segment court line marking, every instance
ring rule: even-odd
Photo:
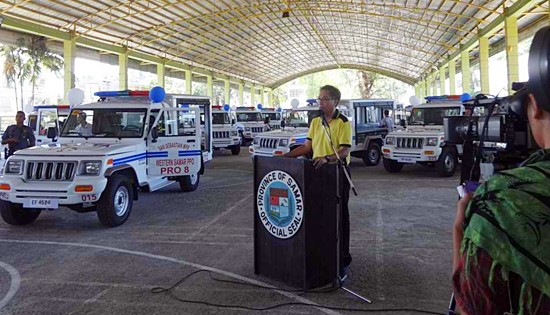
[[[68,246],[98,249],[138,256],[167,261],[191,267],[198,269],[202,269],[206,270],[249,283],[274,289],[274,291],[284,296],[300,302],[314,305],[318,305],[317,303],[292,293],[278,290],[278,288],[264,282],[243,276],[227,271],[182,260],[171,257],[136,251],[129,250],[107,246],[81,243],[58,242],[52,241],[36,241],[26,240],[4,239],[0,239],[0,242],[7,243],[29,244],[48,245]],[[322,308],[318,308],[322,313],[334,315],[341,313]],[[20,279],[19,275],[17,272],[18,279]],[[8,265],[7,266],[14,268]]]
[[[21,278],[19,273],[16,268],[6,263],[0,262],[0,267],[8,272],[11,278],[10,288],[9,289],[7,293],[1,301],[0,299],[0,309],[2,309],[15,295],[19,289],[20,287],[21,282]]]

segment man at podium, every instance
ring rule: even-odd
[[[350,122],[336,107],[340,101],[341,93],[336,87],[329,85],[321,87],[317,101],[319,104],[321,115],[313,119],[310,126],[305,144],[286,154],[285,157],[290,157],[294,158],[313,153],[313,159],[315,168],[319,168],[326,163],[338,163],[338,157],[340,157],[342,163],[349,173],[350,152],[352,136],[351,138],[352,131]],[[340,267],[341,265],[340,277],[345,278],[347,271],[352,259],[349,249],[350,230],[349,211],[348,206],[350,185],[348,181],[344,181],[344,186],[342,194],[342,241],[340,244],[341,258]],[[337,149],[337,155],[333,151]]]

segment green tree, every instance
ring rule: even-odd
[[[379,74],[373,72],[363,71],[358,71],[357,74],[359,78],[359,89],[361,94],[361,98],[372,98],[373,96],[376,92],[375,84],[377,80],[381,77]]]
[[[4,67],[3,71],[7,81],[8,86],[13,86],[17,105],[19,102],[19,98],[21,99],[21,110],[23,110],[23,88],[22,88],[24,80],[28,77],[28,69],[26,66],[24,49],[21,45],[21,39],[18,39],[15,46],[13,45],[3,46],[0,51],[0,52],[5,58],[4,63]],[[20,91],[19,97],[18,96],[18,87]]]
[[[44,68],[45,68],[55,73],[60,73],[64,66],[64,61],[62,57],[49,51],[46,45],[46,38],[42,36],[31,36],[26,38],[20,38],[22,45],[24,48],[24,52],[27,56],[25,67],[28,72],[28,79],[32,86],[32,91],[30,103],[34,106],[35,94],[37,83]]]

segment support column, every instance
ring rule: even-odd
[[[439,70],[440,91],[440,95],[445,95],[446,93],[445,78],[446,80],[446,70],[444,66],[441,66]]]
[[[261,95],[260,100],[261,98],[261,104],[265,107],[269,107],[265,102],[265,87],[262,86],[261,89]]]
[[[488,37],[484,36],[479,38],[479,54],[480,70],[481,92],[485,94],[490,94],[489,75],[489,44]]]
[[[230,83],[228,79],[225,79],[224,82],[224,93],[225,91],[224,100],[224,104],[230,104]]]
[[[432,95],[439,95],[437,86],[436,82],[437,78],[437,73],[435,72],[431,74],[432,80]]]
[[[449,71],[449,77],[450,87],[449,94],[451,95],[455,95],[456,93],[456,64],[455,60],[450,60],[448,65]]]
[[[192,93],[192,73],[190,69],[188,70],[184,70],[185,76],[185,93],[191,95]]]
[[[432,92],[432,83],[431,76],[429,73],[426,78],[426,95],[429,96]]]
[[[512,83],[519,81],[519,64],[518,41],[518,30],[517,17],[512,16],[505,18],[505,31],[506,53],[507,62],[508,82],[508,92],[511,96],[514,92],[512,89]]]
[[[76,40],[73,34],[70,40],[64,40],[64,49],[63,53],[64,61],[64,103],[68,105],[68,101],[67,97],[68,93],[71,89],[75,87],[75,73],[74,75],[75,68],[76,46]]]
[[[255,107],[256,106],[255,101],[255,87],[253,83],[250,88],[251,100],[251,106]]]
[[[205,76],[207,77],[207,96],[212,97],[213,97],[213,83],[212,76],[210,75]]]
[[[158,85],[164,88],[165,88],[165,63],[163,62],[157,64],[157,69]]]
[[[471,95],[470,78],[470,68],[469,55],[469,51],[461,51],[461,63],[462,81],[463,93],[470,93]]]
[[[124,52],[120,54],[119,55],[119,89],[122,90],[127,90],[128,88],[128,51],[127,47],[124,47]]]
[[[269,105],[270,107],[274,107],[273,91],[274,90],[270,89],[268,95],[268,99]]]
[[[244,85],[241,81],[241,83],[239,83],[239,88],[238,99],[239,103],[238,106],[243,106],[244,102]]]

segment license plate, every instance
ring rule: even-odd
[[[416,163],[416,160],[412,158],[408,157],[399,157],[397,161],[400,163],[407,163],[412,164]]]
[[[58,199],[25,199],[23,203],[23,206],[27,208],[42,208],[57,209],[58,207]]]

